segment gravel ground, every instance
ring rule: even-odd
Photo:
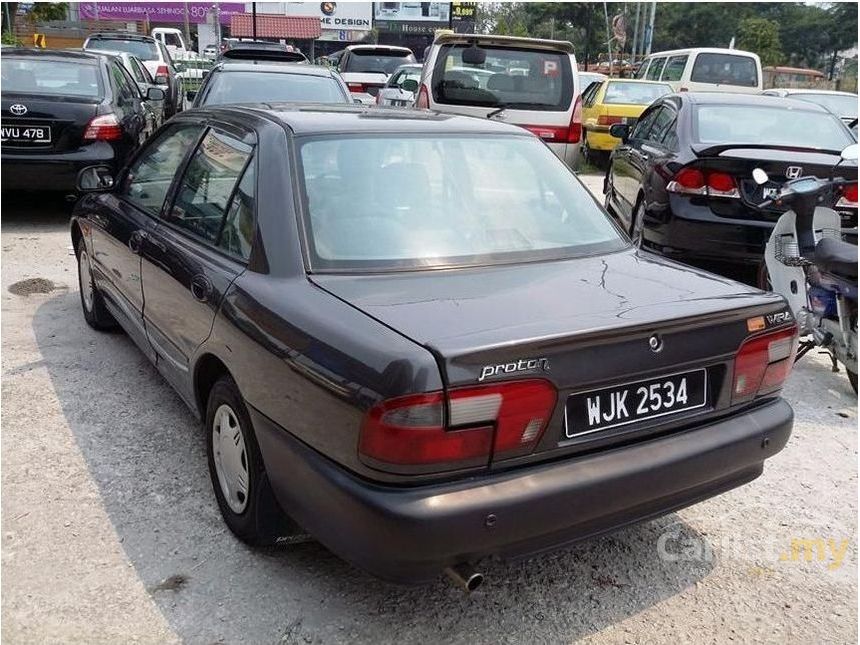
[[[836,643],[857,642],[857,406],[844,373],[832,374],[827,358],[810,354],[796,367],[784,392],[798,416],[788,448],[767,464],[764,476],[747,486],[669,516],[527,562],[486,564],[486,585],[468,597],[444,581],[421,588],[393,587],[357,571],[313,542],[283,550],[251,550],[233,539],[221,522],[209,484],[201,430],[175,394],[122,333],[98,334],[86,326],[80,314],[75,267],[62,210],[55,205],[2,204],[2,641],[335,643],[342,642],[550,643],[691,642],[755,641]],[[821,539],[825,551],[810,550],[811,560],[790,558],[794,539]]]

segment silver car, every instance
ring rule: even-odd
[[[376,101],[378,105],[409,107],[413,106],[421,75],[422,64],[406,64],[398,67],[390,77],[387,83],[377,94]]]

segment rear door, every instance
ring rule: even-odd
[[[646,136],[658,114],[659,106],[653,106],[642,114],[632,131],[627,142],[620,143],[614,150],[609,171],[613,188],[619,203],[620,208],[618,213],[625,226],[629,226],[630,219],[640,190],[639,175],[641,149]]]
[[[144,315],[148,337],[158,356],[158,368],[180,391],[190,396],[189,363],[195,351],[209,335],[216,311],[227,288],[245,268],[254,234],[255,182],[255,140],[253,134],[218,125],[209,127],[181,173],[167,207],[161,214],[158,227],[146,238],[142,252],[142,277],[145,302]]]

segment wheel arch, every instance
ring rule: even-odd
[[[227,366],[219,357],[212,353],[203,353],[194,364],[193,381],[194,402],[201,419],[205,421],[209,395],[215,383],[223,376],[227,376],[234,380],[232,374]]]

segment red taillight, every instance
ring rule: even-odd
[[[622,123],[623,119],[622,117],[605,115],[599,115],[597,120],[597,124],[606,126],[618,123]]]
[[[358,83],[347,83],[348,88],[350,92],[357,93],[365,93],[365,88],[364,84]]]
[[[789,374],[794,361],[798,339],[796,326],[786,329],[750,338],[742,344],[735,358],[732,397],[732,404],[748,401],[757,396],[773,392],[781,388]]]
[[[441,392],[408,396],[381,402],[368,411],[362,427],[359,448],[360,454],[375,463],[405,466],[439,464],[451,469],[472,465],[487,465],[491,456],[497,459],[530,453],[539,440],[551,416],[556,400],[556,390],[549,382],[542,380],[526,380],[498,384],[453,389],[446,398]],[[443,405],[448,405],[446,422]]]
[[[169,70],[167,65],[158,65],[155,76],[155,82],[158,84],[167,84],[169,76]]]
[[[106,115],[97,116],[90,120],[85,129],[83,135],[83,140],[90,141],[98,140],[107,141],[111,141],[120,140],[123,135],[122,129],[115,115],[113,114],[104,114]]]
[[[734,177],[724,172],[703,170],[696,168],[687,167],[681,169],[667,186],[669,192],[698,195],[706,195],[712,197],[720,197],[739,198],[740,196]]]
[[[843,187],[841,196],[837,203],[837,206],[842,207],[846,207],[857,208],[858,204],[858,186],[857,182],[852,184],[847,184]]]
[[[567,143],[579,143],[582,136],[582,100],[580,94],[576,99],[567,135]]]
[[[425,109],[429,109],[429,93],[426,85],[422,84],[419,91],[415,106],[416,108]]]

